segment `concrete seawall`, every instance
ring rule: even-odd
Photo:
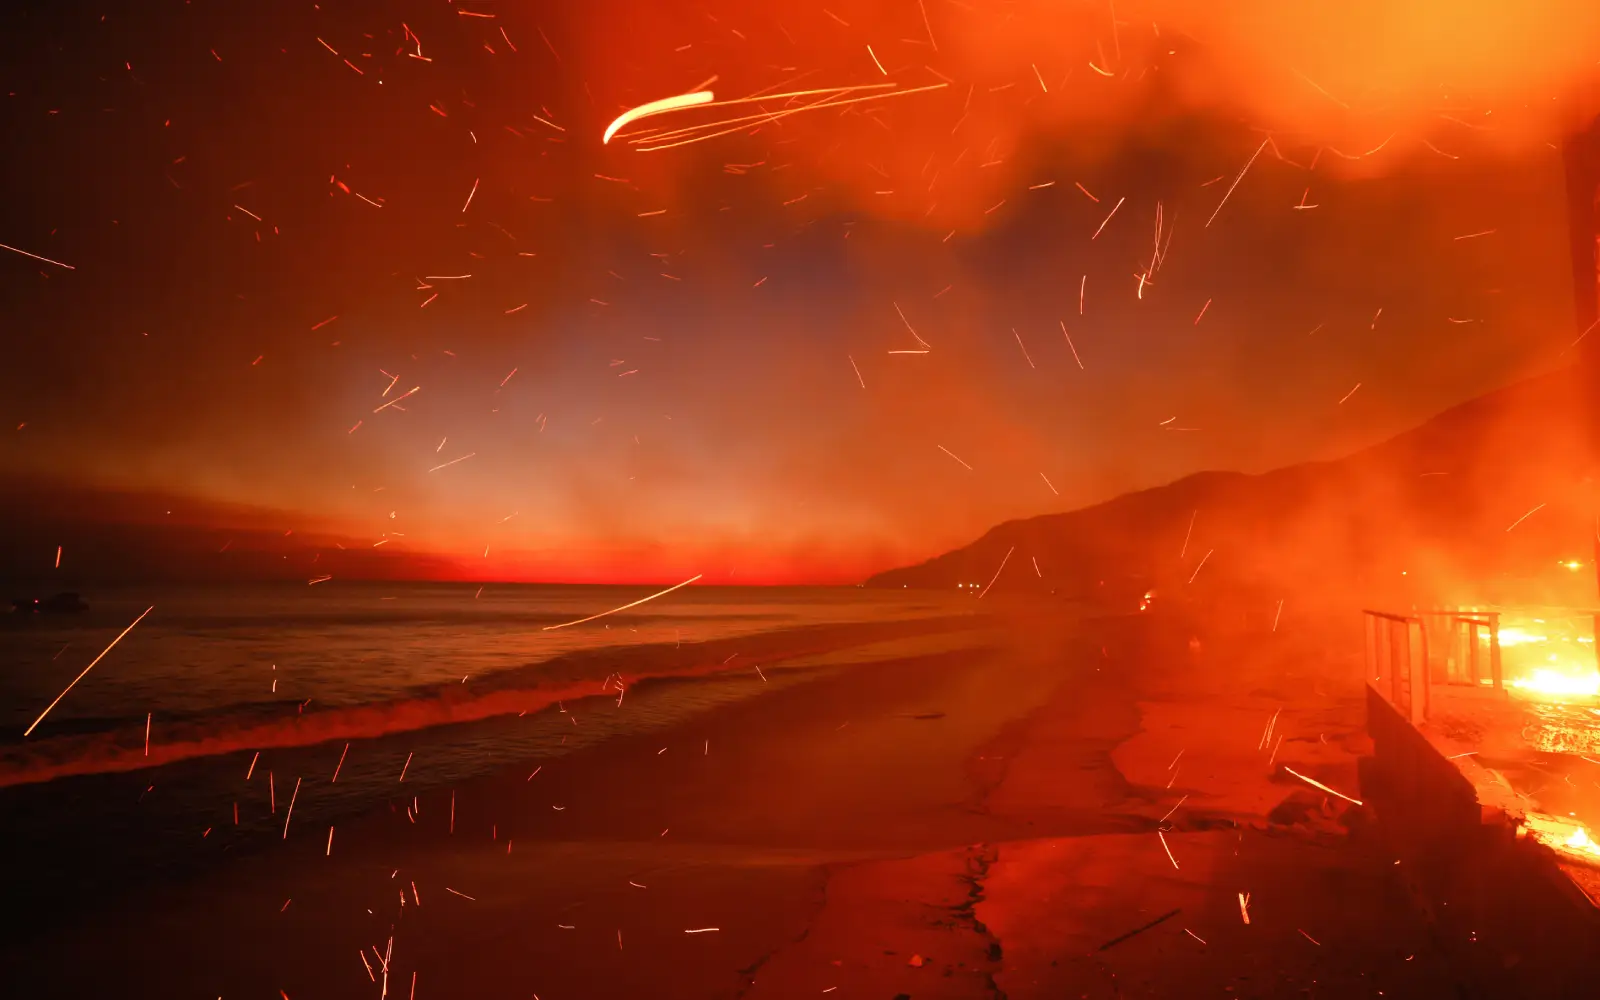
[[[1600,881],[1593,869],[1564,858],[1521,832],[1522,816],[1515,793],[1472,757],[1447,754],[1429,733],[1412,725],[1381,693],[1369,686],[1367,693],[1368,726],[1374,754],[1361,763],[1362,796],[1375,811],[1382,849],[1397,863],[1404,881],[1464,982],[1464,996],[1491,998],[1589,998],[1600,996],[1600,908],[1582,886]]]

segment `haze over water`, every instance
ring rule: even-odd
[[[685,588],[659,600],[583,625],[547,631],[546,626],[568,622],[634,601],[651,591],[642,587],[331,583],[310,587],[292,584],[197,588],[133,588],[89,595],[90,611],[80,617],[51,618],[0,633],[7,669],[0,673],[0,731],[21,730],[121,630],[149,605],[156,609],[52,712],[35,737],[106,727],[154,712],[157,718],[302,703],[307,710],[396,699],[419,687],[484,679],[579,651],[654,644],[697,643],[807,625],[922,617],[959,608],[941,594],[898,594],[849,588]],[[603,670],[592,678],[598,684],[611,671]]]
[[[544,629],[636,601],[650,590],[628,587],[330,583],[209,588],[141,588],[86,594],[91,610],[81,616],[6,621],[0,637],[0,752],[10,787],[0,788],[7,851],[42,860],[85,892],[109,891],[154,871],[188,871],[282,838],[290,821],[304,829],[325,828],[413,792],[564,754],[805,679],[851,651],[837,629],[861,627],[855,648],[884,649],[885,628],[974,613],[973,596],[835,588],[686,588],[630,610],[570,628]],[[598,697],[442,726],[420,709],[489,692],[533,692],[551,683]],[[784,646],[818,651],[766,667],[747,657],[707,676],[705,643],[730,662],[739,657],[736,641],[795,630],[802,636]],[[20,735],[46,705],[142,610],[156,608],[69,692],[29,737]],[[351,737],[320,741],[281,734],[320,716],[358,719]],[[130,769],[126,760],[148,723],[157,759],[178,738],[192,749],[159,766]],[[897,648],[945,649],[970,640],[937,631]],[[703,676],[631,689],[640,675],[666,679],[679,672]],[[83,773],[49,779],[64,759]],[[252,734],[281,745],[247,746]]]

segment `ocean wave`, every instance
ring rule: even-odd
[[[626,698],[626,687],[645,679],[704,677],[912,635],[971,630],[987,623],[978,615],[896,622],[807,627],[682,646],[660,644],[585,651],[489,675],[478,684],[450,684],[410,689],[390,700],[359,705],[323,708],[277,703],[236,707],[198,717],[151,718],[148,743],[143,717],[96,732],[75,732],[0,744],[0,788],[84,775],[136,771],[189,759],[248,751],[360,740],[543,710],[564,702],[605,695]]]

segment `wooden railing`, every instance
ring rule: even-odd
[[[1499,613],[1491,611],[1419,611],[1405,615],[1365,609],[1365,657],[1367,680],[1415,724],[1431,715],[1434,685],[1459,685],[1480,689],[1486,686],[1501,694],[1505,692],[1499,632]]]
[[[1434,684],[1466,685],[1476,687],[1487,684],[1497,691],[1504,691],[1504,682],[1500,640],[1500,613],[1493,611],[1416,611],[1435,640],[1436,659],[1430,663],[1430,678]]]
[[[1420,617],[1365,610],[1366,660],[1367,681],[1381,692],[1387,690],[1387,698],[1413,723],[1421,723],[1431,710],[1431,686],[1427,677],[1428,645],[1426,624]]]

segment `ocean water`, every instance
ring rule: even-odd
[[[789,589],[688,587],[582,625],[544,630],[637,601],[651,588],[332,583],[320,585],[86,592],[87,614],[29,621],[0,620],[0,851],[36,862],[11,882],[15,897],[44,913],[119,889],[137,878],[187,872],[280,840],[287,801],[294,795],[294,822],[309,831],[378,808],[401,788],[423,790],[578,750],[614,736],[671,724],[718,705],[768,692],[851,662],[986,642],[986,620],[972,596],[822,587]],[[23,732],[128,624],[153,605],[153,609],[24,736]]]
[[[846,588],[684,588],[637,607],[586,624],[548,631],[544,627],[585,618],[648,596],[649,588],[420,584],[329,584],[113,591],[86,596],[91,610],[81,615],[51,616],[0,630],[0,735],[23,729],[119,632],[148,607],[155,608],[50,714],[37,733],[68,732],[154,715],[174,718],[248,706],[296,704],[326,708],[384,701],[443,684],[487,679],[576,653],[614,647],[693,644],[804,626],[938,617],[972,609],[973,601],[955,596]]]

